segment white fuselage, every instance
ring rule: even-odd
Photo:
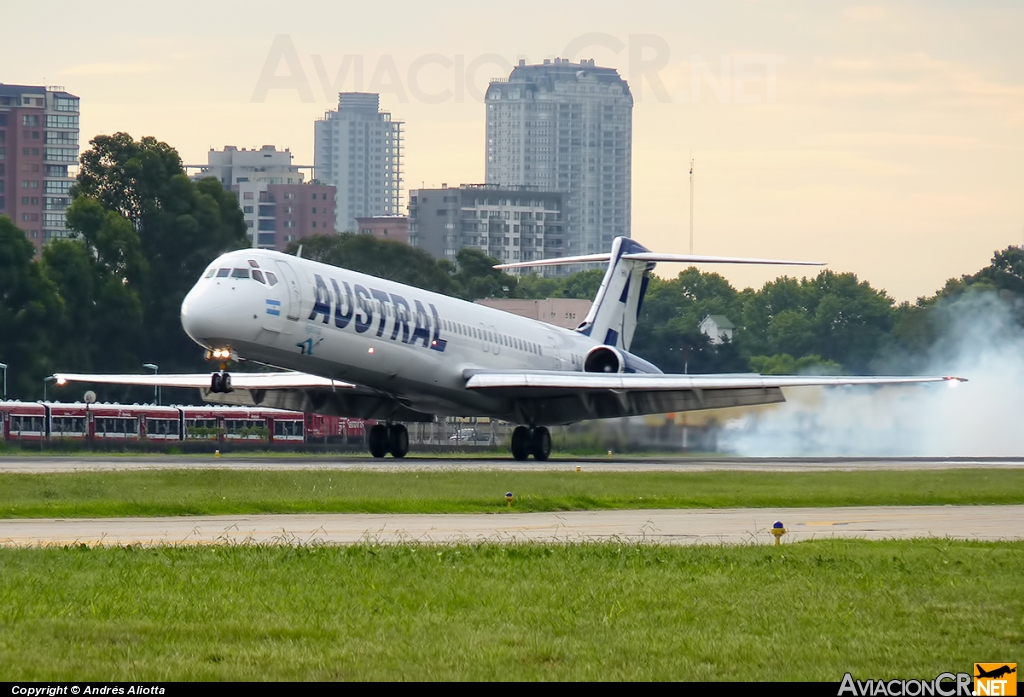
[[[242,358],[360,385],[401,399],[412,408],[435,414],[504,416],[510,412],[508,403],[466,390],[466,370],[526,371],[582,371],[584,356],[599,342],[577,332],[373,276],[267,250],[248,249],[225,254],[213,262],[182,303],[181,317],[184,329],[197,343],[208,348],[229,348]]]

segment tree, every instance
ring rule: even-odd
[[[816,278],[799,280],[782,277],[766,284],[761,290],[744,296],[742,339],[751,355],[788,354],[796,358],[816,355],[825,360],[840,364],[848,371],[859,372],[866,371],[892,326],[894,313],[893,300],[883,291],[877,291],[851,273],[839,274],[823,270]]]
[[[180,326],[180,304],[207,265],[221,253],[244,246],[246,227],[236,197],[213,178],[192,182],[185,174],[176,150],[148,136],[136,142],[127,133],[117,133],[112,136],[99,136],[90,141],[91,148],[82,155],[80,176],[72,191],[73,201],[68,213],[68,228],[80,235],[88,253],[94,257],[107,276],[101,285],[113,278],[136,292],[142,311],[142,330],[135,344],[135,362],[155,362],[170,370],[198,369],[202,356]]]
[[[753,356],[750,360],[751,367],[755,372],[765,375],[794,375],[801,374],[824,375],[832,375],[839,374],[841,367],[837,363],[825,360],[818,356],[813,354],[797,359],[788,354],[779,354],[771,356]]]
[[[680,272],[675,279],[667,280],[652,277],[643,306],[631,350],[669,372],[740,372],[748,369],[739,338],[720,344],[712,344],[709,338],[699,330],[699,325],[708,315],[716,314],[738,319],[741,313],[738,293],[721,275],[713,273],[703,273],[692,267]]]
[[[565,277],[559,296],[564,298],[587,299],[595,299],[606,271],[598,268],[575,273]]]
[[[427,252],[403,243],[392,240],[383,240],[367,234],[347,233],[308,236],[289,245],[288,252],[295,254],[301,244],[303,257],[340,267],[440,293],[451,294],[455,288],[452,278],[455,269],[450,264],[442,265]]]
[[[140,368],[137,350],[142,330],[141,302],[135,288],[105,266],[102,260],[90,252],[82,240],[57,239],[44,246],[41,261],[42,274],[52,282],[64,300],[65,310],[62,332],[71,339],[55,346],[56,357],[62,370],[81,372],[135,372]],[[114,220],[124,221],[117,215]]]
[[[456,262],[458,270],[454,278],[460,297],[469,300],[500,297],[516,297],[517,278],[493,268],[499,261],[476,249],[470,248],[462,248],[456,254]]]
[[[42,396],[42,379],[54,370],[54,348],[60,345],[64,318],[64,306],[55,286],[43,276],[39,267],[33,260],[35,249],[22,230],[7,216],[0,216],[0,361],[9,365],[8,394],[14,398],[30,399]]]
[[[82,154],[80,160],[81,165],[76,184],[72,192],[73,197],[83,196],[97,200],[104,209],[117,212],[138,225],[146,214],[161,206],[168,181],[184,173],[180,157],[172,147],[151,137],[145,137],[135,142],[128,133],[118,132],[111,136],[101,135],[90,141],[91,148]]]

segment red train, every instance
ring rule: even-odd
[[[7,441],[89,440],[98,441],[208,441],[221,443],[314,444],[363,445],[366,427],[377,422],[265,408],[214,406],[169,406],[0,401],[0,435]]]

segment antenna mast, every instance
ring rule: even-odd
[[[694,182],[694,161],[691,156],[691,165],[689,174],[690,178],[690,195],[689,244],[689,252],[692,256],[694,249],[693,215]]]

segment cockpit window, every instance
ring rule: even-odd
[[[261,271],[253,269],[252,274],[252,278],[257,281],[261,283],[265,283],[263,275]]]
[[[228,277],[232,269],[226,268],[222,268],[217,271],[217,277],[219,278]]]
[[[213,277],[217,270],[215,268],[212,268],[208,269],[204,276],[204,278],[208,278]]]
[[[253,268],[259,268],[259,264],[254,260],[250,259],[248,261],[249,266]]]
[[[250,274],[249,269],[245,268],[237,268],[232,271],[231,276],[233,278],[249,278]]]
[[[278,280],[274,273],[268,271],[266,274],[269,284],[269,285],[273,286],[277,284]]]

